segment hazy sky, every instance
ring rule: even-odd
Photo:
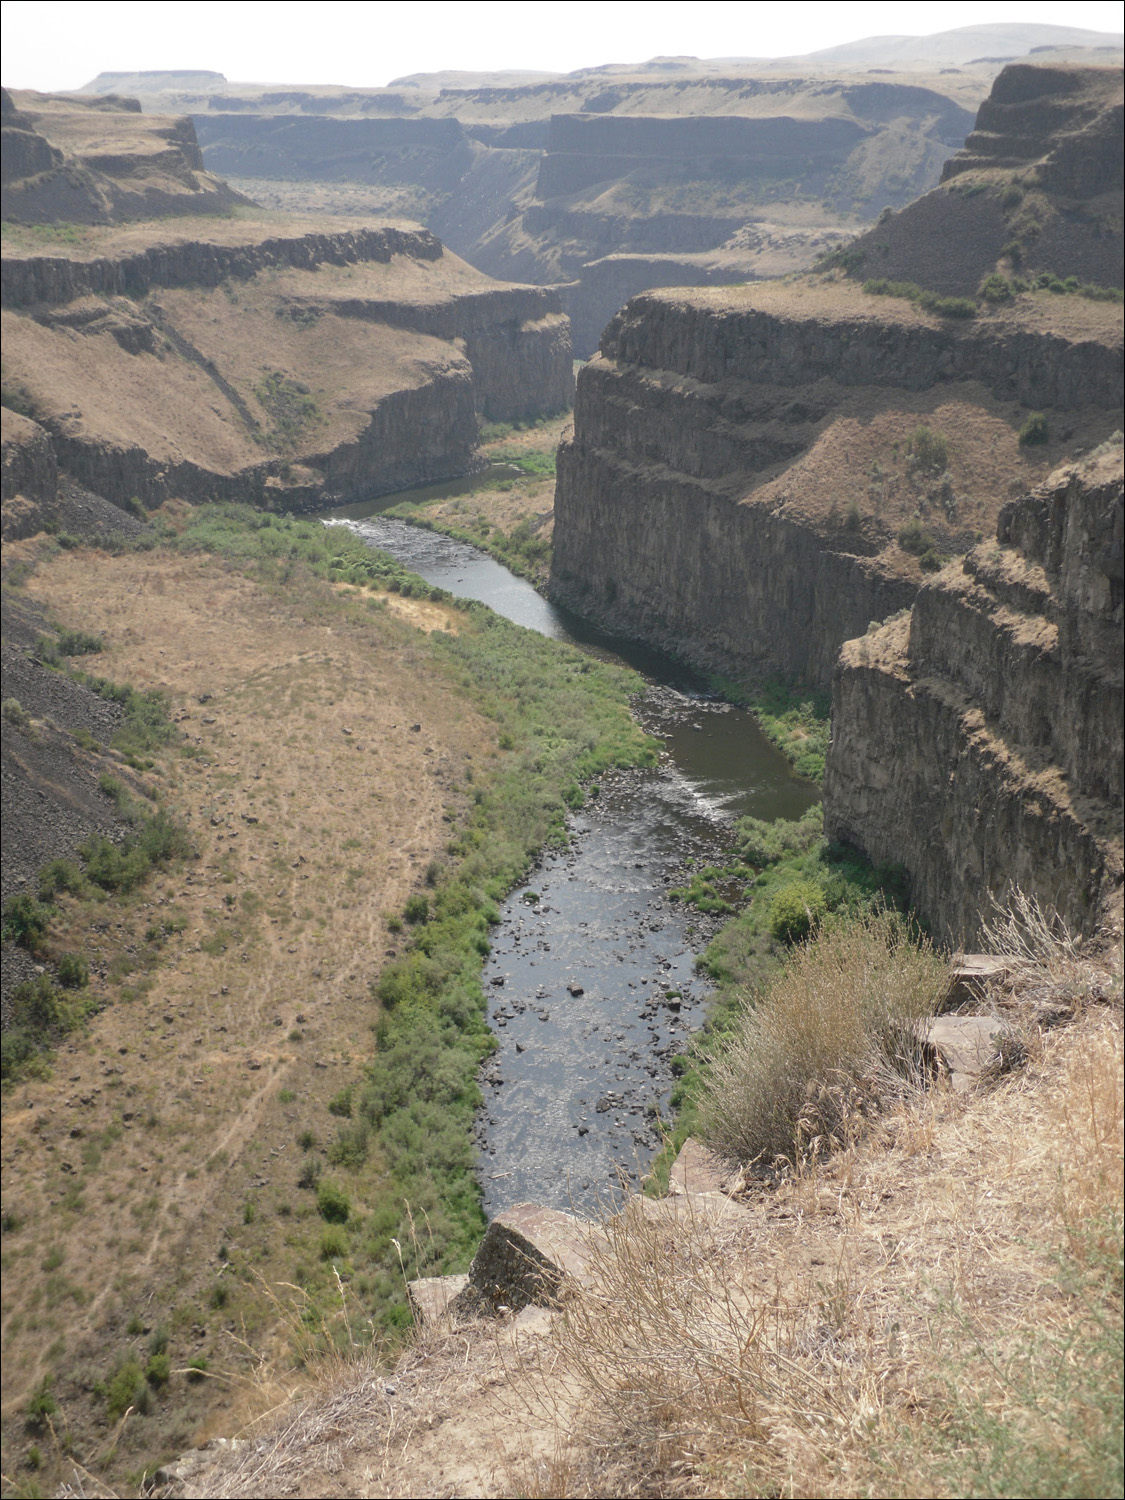
[[[547,3],[414,2],[273,0],[239,4],[239,0],[131,0],[127,3],[57,0],[3,0],[3,82],[50,92],[76,89],[102,71],[195,68],[215,69],[234,81],[381,86],[400,75],[422,71],[518,68],[560,72],[610,62],[635,62],[660,54],[708,57],[795,55],[871,35],[925,34],[961,26],[1001,21],[1041,22],[1107,31],[1121,30],[1120,3],[733,3],[687,3],[683,0]]]

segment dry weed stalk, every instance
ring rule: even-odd
[[[1038,1010],[1052,1020],[1074,1018],[1087,1004],[1121,998],[1121,975],[1111,977],[1102,965],[1086,956],[1086,946],[1068,930],[1059,915],[1016,887],[1007,905],[995,903],[992,918],[982,922],[982,940],[988,952],[1006,960],[1006,993],[1026,1011]]]
[[[737,1028],[715,1058],[699,1109],[706,1143],[734,1165],[819,1154],[856,1138],[866,1118],[876,1110],[890,1080],[920,1078],[922,1059],[916,1024],[939,1008],[948,984],[947,967],[927,944],[918,942],[898,914],[884,911],[826,924],[815,937],[795,951],[779,975],[761,996],[745,996]]]

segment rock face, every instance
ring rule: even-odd
[[[853,233],[854,216],[869,220],[885,205],[902,205],[937,181],[941,165],[972,124],[963,78],[954,91],[856,76],[763,78],[749,65],[730,63],[728,72],[686,65],[673,77],[643,66],[612,80],[601,71],[526,84],[512,78],[499,86],[313,95],[297,90],[207,97],[190,106],[208,164],[271,202],[270,182],[294,194],[299,183],[315,183],[317,199],[333,203],[362,184],[392,212],[407,204],[454,249],[492,276],[565,285],[579,355],[590,354],[608,317],[634,293],[656,285],[725,284],[797,269]],[[975,105],[984,80],[969,91]]]
[[[481,420],[519,420],[567,408],[573,392],[569,324],[553,289],[498,284],[449,254],[430,232],[388,226],[307,228],[285,235],[257,232],[243,223],[216,228],[201,237],[156,234],[138,251],[134,232],[93,255],[13,254],[3,260],[5,375],[37,413],[58,465],[87,487],[123,505],[135,497],[151,507],[169,497],[239,499],[276,508],[308,510],[391,492],[472,471]]]
[[[1047,483],[1002,509],[995,542],[980,546],[921,590],[909,615],[845,646],[833,683],[833,736],[825,780],[825,823],[827,835],[855,844],[876,861],[900,862],[908,872],[915,904],[943,940],[971,943],[992,898],[1003,903],[1016,886],[1059,914],[1075,932],[1092,932],[1107,901],[1119,894],[1122,878],[1123,488],[1121,446],[1054,475]]]
[[[373,228],[278,236],[253,236],[236,243],[218,243],[211,239],[164,241],[132,254],[75,258],[42,254],[26,255],[6,254],[0,267],[0,305],[10,308],[69,302],[84,296],[144,296],[155,289],[182,286],[217,287],[228,279],[246,280],[265,271],[286,268],[316,269],[322,265],[345,266],[361,263],[388,263],[396,253],[421,261],[439,261],[444,251],[440,241],[429,232],[381,225]]]
[[[2,497],[5,501],[21,495],[33,500],[53,501],[57,491],[57,465],[55,453],[48,434],[33,420],[5,406],[1,410],[2,418]]]
[[[3,132],[3,182],[0,198],[3,219],[29,224],[58,222],[105,224],[132,218],[223,212],[248,200],[206,169],[190,119],[142,116],[139,101],[107,94],[94,99],[19,91],[14,97],[5,89],[1,97]]]
[[[1122,71],[1119,67],[1044,66],[1019,63],[1003,68],[981,108],[963,149],[944,163],[941,186],[884,220],[848,247],[849,263],[859,277],[912,281],[941,293],[969,295],[998,267],[1009,276],[1049,272],[1107,286],[1122,285],[1123,134]]]
[[[921,576],[896,545],[897,522],[883,504],[880,475],[909,442],[912,429],[942,401],[961,401],[962,457],[970,472],[992,445],[1004,441],[1015,459],[1013,399],[1031,407],[1102,413],[1101,436],[1114,425],[1122,388],[1115,334],[1049,329],[1017,318],[965,323],[903,314],[844,285],[649,294],[635,299],[608,325],[600,353],[579,374],[573,439],[559,449],[551,596],[611,630],[653,643],[703,665],[746,674],[773,673],[827,684],[841,642],[911,602]],[[977,525],[992,530],[998,504],[988,496]],[[948,536],[946,550],[967,550],[968,537]],[[901,520],[909,518],[916,500],[903,491]],[[864,448],[880,423],[884,448]],[[973,423],[981,424],[977,454],[971,447]]]

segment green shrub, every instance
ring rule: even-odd
[[[85,958],[77,954],[67,953],[60,958],[57,965],[58,982],[66,988],[85,988],[89,982],[89,965]]]
[[[1049,432],[1047,418],[1042,412],[1033,412],[1019,430],[1019,444],[1026,446],[1030,446],[1049,442]]]
[[[342,1166],[353,1170],[358,1169],[366,1159],[369,1145],[369,1128],[366,1120],[359,1120],[353,1124],[341,1126],[327,1149],[328,1160],[334,1165]]]
[[[346,1257],[349,1249],[348,1235],[345,1229],[338,1225],[332,1225],[322,1230],[319,1252],[321,1261],[336,1261]]]
[[[23,708],[18,699],[12,697],[3,700],[0,706],[0,713],[5,721],[15,727],[27,729],[31,721],[30,716]]]
[[[948,468],[949,458],[948,442],[944,434],[935,431],[924,425],[918,425],[910,435],[905,448],[909,456],[908,468],[925,475],[939,475]]]
[[[187,1378],[189,1382],[196,1383],[202,1380],[209,1367],[209,1362],[205,1356],[197,1355],[189,1359],[187,1367]]]
[[[322,1171],[322,1164],[317,1157],[309,1155],[303,1159],[298,1173],[297,1186],[303,1189],[311,1189],[316,1187]]]
[[[935,538],[922,524],[918,518],[913,518],[900,528],[897,537],[899,546],[906,552],[919,557],[936,546]]]
[[[419,893],[410,896],[405,903],[403,915],[407,923],[414,925],[427,922],[430,909],[429,898]]]
[[[823,888],[814,882],[798,881],[781,887],[770,905],[769,926],[771,934],[778,940],[791,944],[802,941],[819,926],[827,910],[827,902]]]
[[[346,1224],[351,1211],[350,1203],[344,1191],[337,1185],[329,1181],[323,1180],[317,1184],[317,1208],[321,1215],[330,1224]]]
[[[140,1363],[131,1355],[118,1366],[106,1384],[104,1390],[107,1414],[111,1422],[119,1421],[130,1407],[144,1411],[148,1406],[147,1390]]]
[[[41,871],[39,877],[39,901],[50,903],[57,894],[64,893],[80,895],[87,890],[87,882],[79,865],[72,859],[61,858],[50,861]]]
[[[330,1099],[327,1106],[329,1113],[342,1118],[351,1118],[353,1111],[353,1087],[349,1085],[340,1091]]]
[[[34,953],[39,949],[47,932],[53,909],[27,893],[20,893],[10,897],[3,905],[1,932],[3,941],[19,944]]]
[[[46,1428],[51,1417],[57,1415],[59,1408],[53,1393],[53,1377],[46,1374],[35,1387],[28,1401],[25,1418],[25,1425],[30,1432],[40,1432]]]
[[[703,1136],[713,1149],[732,1162],[771,1161],[826,1149],[846,1138],[877,1103],[881,1081],[890,1070],[913,1075],[921,1059],[916,1024],[941,1006],[949,983],[946,966],[897,914],[879,911],[847,919],[830,919],[810,941],[796,950],[759,997],[742,996],[731,1032],[718,1044],[699,1105]]]
[[[171,1361],[167,1353],[162,1352],[151,1355],[147,1362],[145,1370],[145,1378],[150,1386],[159,1388],[167,1384],[171,1375]]]
[[[998,304],[1012,300],[1013,296],[1013,287],[1006,277],[994,272],[988,276],[982,281],[978,290],[978,295],[984,300],[994,304]]]
[[[792,855],[805,853],[823,836],[823,807],[818,803],[807,811],[799,820],[780,819],[769,821],[746,817],[739,820],[737,849],[741,860],[759,869]]]
[[[863,291],[868,294],[901,298],[914,302],[925,310],[947,317],[968,319],[976,316],[977,308],[975,302],[968,298],[943,296],[912,282],[891,281],[885,278],[874,278],[863,283]]]
[[[104,642],[101,637],[79,630],[60,630],[58,634],[57,647],[60,656],[67,657],[99,653],[104,650]]]
[[[946,560],[932,545],[924,551],[919,558],[919,565],[922,571],[928,573],[933,573],[941,570]]]

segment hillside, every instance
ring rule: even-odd
[[[155,505],[171,494],[247,499],[281,509],[310,509],[466,472],[473,467],[480,418],[511,420],[568,406],[571,386],[569,330],[555,292],[497,284],[450,254],[426,231],[317,220],[251,218],[179,221],[175,233],[146,224],[86,231],[61,246],[55,234],[9,225],[2,264],[6,400],[45,429],[62,468],[109,499]]]
[[[1014,57],[1119,62],[1121,38],[1073,28],[1017,25],[966,28],[928,38],[874,38],[796,59],[659,58],[556,75],[415,75],[380,89],[242,85],[214,75],[193,82],[154,75],[105,75],[86,86],[94,94],[126,89],[142,94],[146,109],[190,111],[209,166],[267,205],[291,211],[405,215],[423,222],[472,264],[500,278],[564,284],[576,352],[584,358],[596,348],[600,329],[629,296],[655,286],[728,284],[799,270],[889,208],[900,208],[934,185],[1002,64]]]
[[[107,94],[92,98],[3,90],[0,95],[4,163],[0,210],[3,219],[35,224],[66,223],[103,224],[134,218],[221,213],[249,200],[205,168],[193,125],[188,118],[166,119],[142,115],[138,101]]]
[[[832,273],[741,289],[654,293],[634,299],[606,330],[601,351],[579,374],[574,437],[560,448],[550,593],[591,619],[729,673],[786,675],[826,683],[841,642],[910,602],[930,565],[992,530],[1009,486],[1030,484],[1070,451],[1092,447],[1119,424],[1120,321],[1116,305],[1031,292],[971,319],[949,319],[896,299],[875,296]],[[1050,413],[1047,443],[1028,445],[1018,439],[1030,409]]]
[[[983,279],[994,272],[1028,279],[1041,272],[1109,286],[1120,286],[1122,258],[1122,185],[1123,125],[1122,74],[1119,68],[1022,65],[1005,67],[980,111],[963,148],[944,163],[941,185],[899,213],[891,214],[848,247],[847,264],[855,277],[908,281],[947,294],[974,294]]]

